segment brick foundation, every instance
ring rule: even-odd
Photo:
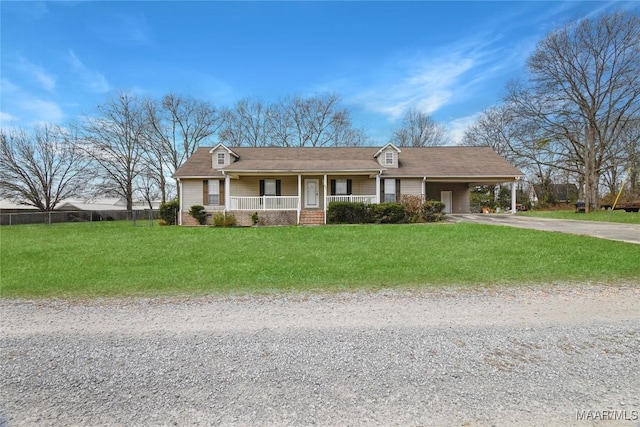
[[[258,225],[270,226],[283,225],[297,225],[297,211],[257,211],[259,219]],[[253,226],[252,216],[255,211],[228,211],[226,215],[232,215],[235,217],[237,226]],[[200,224],[187,212],[182,212],[182,225],[187,226],[195,226]],[[216,212],[207,212],[207,225],[212,225],[212,217]]]
[[[257,211],[259,220],[258,225],[272,226],[279,225],[297,225],[297,211]],[[231,211],[227,213],[235,215],[237,226],[252,226],[253,224],[251,216],[254,214],[254,211]]]
[[[196,219],[191,216],[188,212],[182,212],[182,225],[187,226],[194,226],[199,225]]]

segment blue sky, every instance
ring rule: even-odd
[[[2,126],[27,126],[39,122],[63,123],[93,112],[115,90],[127,90],[143,96],[159,97],[171,92],[210,101],[217,106],[232,106],[238,99],[250,97],[269,102],[291,95],[309,96],[329,92],[337,94],[352,114],[354,125],[365,129],[375,145],[385,143],[407,110],[413,107],[431,115],[459,136],[482,110],[497,103],[506,82],[524,75],[526,58],[545,34],[569,20],[590,17],[619,8],[640,13],[640,2],[508,2],[437,2],[433,1],[395,2],[324,2],[104,1],[69,2],[1,1],[1,54],[0,119]]]

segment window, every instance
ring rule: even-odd
[[[281,180],[271,179],[260,180],[260,196],[281,196]]]
[[[388,150],[385,154],[385,164],[392,165],[394,161],[393,152],[389,151]]]
[[[207,205],[220,205],[220,180],[209,180],[208,185],[208,196]]]
[[[220,151],[217,155],[217,164],[220,165],[224,165],[225,163],[225,153],[221,152]]]
[[[396,202],[396,180],[394,179],[384,179],[383,183],[384,187],[384,201],[385,203],[392,202]]]
[[[330,182],[330,186],[331,195],[352,195],[352,179],[332,179]]]
[[[270,180],[265,180],[264,191],[264,195],[269,196],[276,196],[276,180],[268,179]]]

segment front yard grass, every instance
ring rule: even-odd
[[[591,221],[608,222],[614,222],[636,224],[640,224],[640,213],[634,212],[626,212],[623,210],[599,210],[591,212],[588,214],[582,213],[578,213],[573,210],[543,211],[532,210],[533,211],[518,212],[518,215],[527,216],[547,218]]]
[[[629,243],[540,231],[474,224],[370,225],[348,226],[236,228],[134,227],[129,223],[106,222],[90,224],[26,225],[0,228],[0,297],[5,298],[188,295],[279,292],[285,291],[374,289],[400,287],[417,288],[450,285],[510,285],[576,282],[581,283],[637,283],[640,279],[639,247]]]

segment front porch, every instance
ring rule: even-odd
[[[326,209],[331,202],[355,202],[369,204],[377,203],[377,195],[353,195],[325,196],[314,206],[310,208],[304,194],[296,196],[229,196],[229,207],[226,211],[233,214],[240,225],[252,225],[251,216],[256,213],[259,219],[259,224],[266,225],[318,225],[325,224]]]
[[[229,196],[229,210],[238,211],[242,211],[247,210],[251,211],[272,210],[296,211],[304,209],[303,198],[301,195],[298,196]],[[325,196],[322,206],[327,206],[332,202],[353,202],[369,204],[377,203],[377,195],[340,195],[338,196]]]

